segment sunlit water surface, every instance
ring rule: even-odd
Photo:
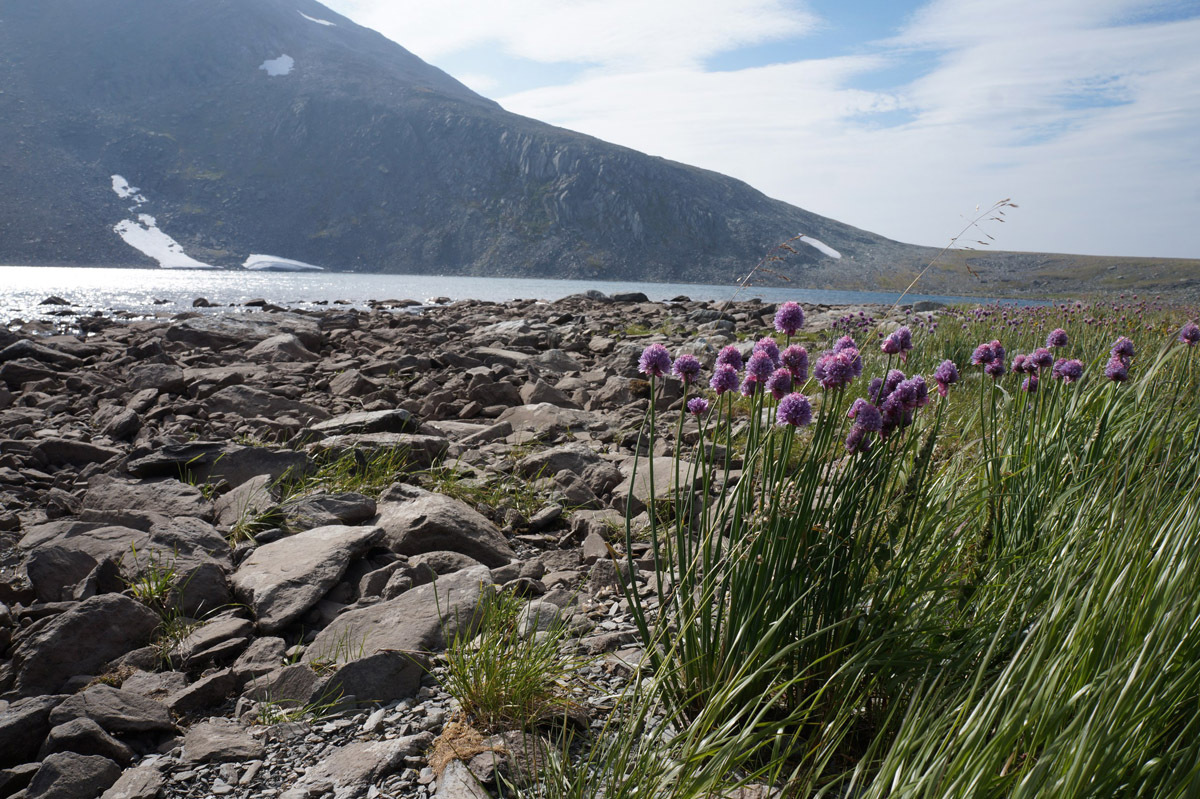
[[[16,320],[69,322],[70,317],[98,312],[144,316],[169,315],[193,309],[193,301],[201,297],[226,309],[258,298],[285,307],[312,308],[338,303],[360,308],[372,300],[409,299],[425,302],[438,298],[502,301],[517,299],[553,300],[592,289],[607,293],[642,292],[651,300],[660,301],[683,295],[699,301],[757,297],[769,302],[794,301],[835,305],[893,303],[898,293],[755,287],[739,290],[733,286],[670,283],[612,282],[518,278],[490,278],[455,276],[187,270],[109,268],[0,266],[0,322],[9,324]],[[979,302],[979,298],[907,295],[904,302],[927,300],[946,302]],[[69,306],[43,305],[41,301],[53,295],[71,302]]]

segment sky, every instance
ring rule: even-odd
[[[385,35],[508,110],[639,150],[740,178],[772,197],[903,242],[974,247],[991,236],[993,249],[1110,255],[1200,258],[1200,0],[562,0],[324,0],[330,8]],[[977,214],[1004,198],[1013,201],[1003,224],[988,221],[959,234]]]

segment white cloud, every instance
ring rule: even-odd
[[[702,62],[713,54],[815,30],[821,23],[802,7],[776,0],[662,2],[523,0],[502,4],[467,1],[448,4],[343,0],[334,6],[431,60],[485,43],[532,61],[587,63],[590,68],[569,82],[496,98],[510,110],[647,152],[733,175],[780,199],[897,239],[943,245],[974,206],[1010,196],[1022,206],[996,234],[998,248],[1200,257],[1199,149],[1195,146],[1200,110],[1200,19],[1138,23],[1148,14],[1173,4],[1152,0],[935,0],[921,7],[892,39],[862,45],[861,54],[723,72],[706,72]],[[919,77],[885,90],[860,88],[915,55],[933,63]]]

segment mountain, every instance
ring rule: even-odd
[[[171,264],[233,266],[270,256],[339,270],[731,283],[788,239],[794,250],[767,279],[782,271],[799,287],[903,289],[937,251],[903,244],[778,201],[723,175],[647,155],[507,112],[386,38],[310,0],[0,0],[0,264],[156,265],[146,251]],[[1197,285],[1198,262],[1151,262],[1026,254],[952,252],[922,279],[920,291],[949,293],[1045,293],[1128,287],[1131,272],[1142,291]]]
[[[266,253],[346,270],[729,282],[747,271],[774,246],[802,232],[827,245],[825,250],[798,244],[790,266],[843,271],[847,263],[880,269],[900,255],[905,263],[925,252],[779,202],[732,178],[633,151],[507,112],[385,38],[310,0],[0,0],[0,264],[154,264],[115,233],[117,226],[154,239],[154,228],[175,239],[190,258],[215,265],[239,266],[250,253]]]

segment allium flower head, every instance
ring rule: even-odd
[[[833,351],[823,354],[818,360],[814,369],[814,375],[825,389],[830,389],[843,387],[849,384],[855,377],[855,361],[862,362],[856,349],[850,348],[839,352]]]
[[[1011,369],[1012,372],[1018,374],[1024,373],[1026,369],[1027,356],[1023,354],[1016,354],[1012,360]]]
[[[766,352],[760,351],[755,351],[751,356],[746,366],[747,377],[752,377],[757,381],[762,382],[766,380],[776,368],[774,361]]]
[[[1031,373],[1025,379],[1022,384],[1022,390],[1028,393],[1036,393],[1039,380],[1037,374]]]
[[[1067,383],[1077,382],[1082,376],[1084,368],[1082,362],[1076,359],[1059,359],[1054,366],[1053,376]]]
[[[812,410],[810,402],[806,396],[795,391],[783,397],[779,404],[777,411],[777,424],[782,425],[790,425],[796,427],[806,426],[811,423],[812,415]]]
[[[871,403],[860,398],[855,400],[847,414],[848,418],[853,419],[856,427],[860,427],[869,432],[879,432],[882,426],[882,416],[879,409]]]
[[[1053,362],[1053,356],[1049,349],[1044,348],[1038,348],[1029,356],[1028,360],[1036,369],[1046,369],[1051,367]]]
[[[881,344],[881,348],[883,352],[890,355],[899,353],[906,362],[907,352],[913,349],[911,329],[906,326],[902,326],[888,335]]]
[[[1060,328],[1056,328],[1047,336],[1046,345],[1049,348],[1059,348],[1068,345],[1068,337],[1066,331]]]
[[[1200,326],[1193,322],[1189,322],[1184,325],[1179,334],[1178,340],[1183,343],[1189,346],[1193,346],[1200,341]]]
[[[859,452],[868,452],[872,445],[869,435],[869,431],[859,426],[855,426],[851,428],[845,442],[845,449],[851,454]]]
[[[650,376],[661,377],[670,371],[672,364],[669,352],[662,344],[654,343],[645,348],[639,359],[639,371]]]
[[[727,364],[722,364],[717,367],[709,384],[712,389],[719,395],[737,389],[739,382],[737,370],[731,365]]]
[[[993,360],[984,366],[984,372],[995,379],[997,379],[1004,375],[1005,368],[1002,360]]]
[[[769,376],[765,382],[765,387],[778,401],[791,392],[793,381],[791,372],[786,369],[782,368],[775,371]]]
[[[937,384],[939,394],[944,397],[948,395],[948,386],[958,382],[959,374],[956,366],[952,360],[946,360],[936,368],[933,378]]]
[[[701,370],[701,365],[698,359],[689,354],[683,354],[676,358],[672,367],[672,373],[682,381],[685,385],[689,385],[697,379]]]
[[[751,397],[758,393],[764,384],[752,375],[747,373],[739,388],[740,393],[746,397]]]
[[[894,333],[888,335],[883,341],[880,346],[882,351],[886,354],[891,355],[900,354],[900,344]]]
[[[990,344],[980,344],[973,352],[971,359],[972,364],[977,365],[986,365],[995,359]]]
[[[796,382],[802,383],[808,379],[809,363],[809,356],[807,350],[799,344],[791,344],[781,352],[781,360],[784,367],[791,371],[793,378]]]
[[[840,352],[847,349],[858,349],[855,341],[850,335],[845,335],[838,339],[833,346],[833,352]]]
[[[691,414],[698,417],[707,413],[710,407],[708,400],[702,397],[694,397],[687,402],[687,411]]]
[[[763,337],[756,342],[753,349],[753,353],[764,353],[769,357],[773,365],[777,368],[780,363],[780,353],[778,344],[773,337]]]
[[[1128,365],[1120,356],[1113,356],[1108,363],[1105,370],[1105,376],[1110,380],[1117,383],[1124,382],[1128,379]]]
[[[1111,348],[1110,353],[1113,357],[1118,357],[1124,359],[1129,359],[1134,357],[1134,346],[1132,341],[1126,337],[1123,336],[1118,338]]]
[[[716,361],[718,367],[726,365],[730,366],[735,370],[740,370],[744,367],[744,362],[742,354],[738,347],[734,345],[728,345],[719,352]]]
[[[804,314],[802,309],[796,302],[786,301],[777,309],[774,319],[775,330],[791,337],[804,325]]]

